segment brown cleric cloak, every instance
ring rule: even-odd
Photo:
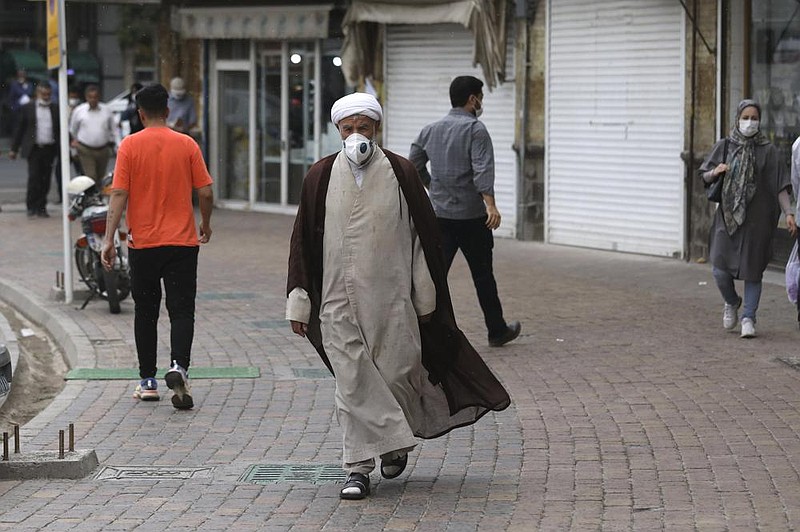
[[[420,324],[422,347],[422,363],[428,373],[428,380],[432,386],[441,390],[446,398],[447,411],[439,407],[439,402],[432,400],[425,403],[430,407],[425,409],[426,425],[425,433],[415,435],[422,438],[436,438],[457,427],[472,424],[490,410],[501,411],[510,405],[509,395],[457,326],[450,297],[439,232],[434,212],[415,168],[407,159],[383,149],[390,162],[407,203],[436,289],[436,308],[430,321]],[[307,337],[333,374],[332,367],[324,350],[319,318],[323,268],[322,262],[326,196],[333,164],[338,152],[319,161],[312,166],[303,182],[300,202],[291,238],[288,273],[287,296],[295,287],[301,287],[308,293],[311,303],[311,315],[308,326]]]

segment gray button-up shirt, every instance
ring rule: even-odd
[[[478,218],[486,214],[486,208],[481,194],[494,195],[494,158],[492,142],[485,125],[472,114],[460,108],[453,108],[444,118],[425,127],[411,146],[409,158],[415,166],[423,181],[429,188],[431,201],[437,217],[448,219],[469,219]],[[431,165],[430,174],[425,166],[429,160]]]

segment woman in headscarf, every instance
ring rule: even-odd
[[[725,329],[733,329],[737,324],[739,307],[744,305],[741,322],[741,338],[756,337],[755,325],[762,286],[762,276],[772,255],[772,240],[781,211],[786,215],[787,225],[792,235],[796,230],[795,221],[790,202],[790,179],[787,166],[776,147],[761,133],[759,125],[761,108],[755,101],[747,99],[739,103],[734,124],[728,137],[717,142],[700,168],[699,173],[708,185],[723,178],[722,198],[715,215],[710,237],[710,253],[713,275],[724,301],[723,324]],[[744,280],[744,300],[737,294],[733,279]]]

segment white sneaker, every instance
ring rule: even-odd
[[[741,338],[752,338],[756,337],[756,334],[754,322],[751,318],[743,318],[741,322]]]
[[[738,304],[734,305],[724,304],[723,315],[723,327],[728,330],[733,329],[738,321],[738,309],[741,305],[742,301],[740,297]]]

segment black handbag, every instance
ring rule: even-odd
[[[719,203],[721,202],[723,184],[725,173],[721,173],[714,182],[706,185],[705,190],[708,201]],[[727,164],[728,138],[726,138],[724,143],[723,162]]]

